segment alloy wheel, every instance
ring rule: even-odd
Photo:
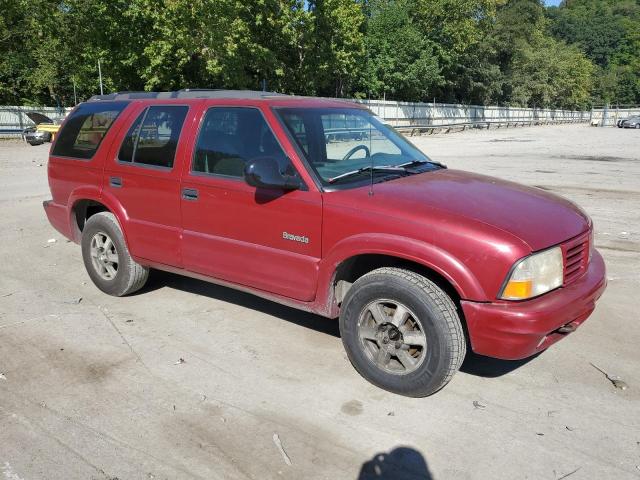
[[[96,272],[102,278],[106,280],[114,280],[117,274],[119,263],[119,257],[114,243],[110,237],[105,232],[98,232],[92,237],[90,245],[90,252],[92,264]]]
[[[386,299],[378,299],[368,304],[361,313],[358,323],[358,333],[360,344],[369,360],[380,369],[388,373],[399,375],[406,375],[418,369],[424,360],[427,347],[427,339],[421,323],[418,318],[408,307],[397,301]]]

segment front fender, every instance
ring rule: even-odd
[[[406,237],[389,234],[377,234],[367,233],[352,236],[342,240],[333,246],[320,263],[320,278],[319,286],[326,289],[328,302],[330,301],[332,282],[336,270],[341,263],[352,257],[365,254],[377,254],[395,257],[420,264],[435,271],[449,281],[462,299],[477,300],[487,299],[487,295],[475,275],[457,258],[435,245]]]

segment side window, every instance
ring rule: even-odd
[[[137,141],[141,123],[147,111],[146,108],[138,117],[134,123],[129,130],[123,142],[118,155],[118,160],[126,162],[133,162],[134,149]]]
[[[67,120],[63,129],[59,134],[51,155],[88,159],[92,158],[114,121],[129,102],[95,102],[82,104],[75,110]]]
[[[191,171],[233,177],[242,177],[247,162],[260,157],[272,157],[278,162],[283,172],[293,173],[294,169],[259,110],[254,108],[238,107],[213,107],[208,110],[203,121],[197,142]]]
[[[118,156],[119,161],[169,168],[173,167],[177,146],[183,124],[188,110],[188,106],[151,106],[141,113],[130,128],[121,146]]]

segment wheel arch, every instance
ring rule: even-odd
[[[341,242],[332,249],[322,262],[320,286],[325,288],[329,316],[337,316],[339,312],[339,305],[352,283],[363,275],[378,268],[387,267],[399,267],[421,274],[438,285],[458,303],[462,299],[482,300],[486,298],[485,291],[478,280],[461,261],[434,245],[404,237],[380,234],[367,234],[352,237]]]
[[[342,301],[355,281],[370,272],[380,268],[389,267],[401,268],[423,276],[434,283],[449,296],[454,304],[464,332],[465,337],[469,342],[470,336],[461,301],[465,296],[462,290],[448,278],[430,265],[397,255],[372,253],[358,254],[345,259],[338,265],[333,275],[328,296],[330,317],[335,317],[339,315]]]
[[[401,268],[422,275],[435,283],[446,292],[449,296],[458,301],[462,298],[461,293],[451,280],[432,267],[403,257],[386,254],[369,253],[355,255],[344,260],[336,268],[333,281],[334,288],[338,289],[338,282],[345,282],[352,285],[355,281],[371,271],[381,268],[390,267]],[[346,289],[343,293],[336,292],[335,298],[340,303],[346,293]]]
[[[124,227],[128,218],[120,203],[109,197],[102,195],[92,190],[74,192],[70,198],[69,204],[70,206],[69,210],[71,229],[73,239],[76,243],[80,242],[84,225],[89,218],[99,212],[105,211],[113,214],[119,224],[126,242],[127,240],[126,230]]]

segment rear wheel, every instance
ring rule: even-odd
[[[81,243],[84,263],[90,277],[96,286],[104,292],[114,296],[123,296],[135,292],[144,286],[148,277],[149,269],[135,262],[130,255],[119,225],[114,215],[109,212],[99,212],[88,219],[83,230]]]
[[[455,305],[448,295],[435,284],[426,278],[413,272],[396,268],[381,268],[368,273],[356,281],[347,293],[341,309],[340,326],[343,343],[350,359],[357,371],[370,382],[386,390],[406,396],[419,397],[431,395],[446,385],[460,366],[466,353],[466,344],[462,327]]]

